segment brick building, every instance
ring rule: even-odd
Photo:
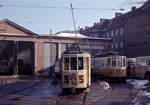
[[[70,46],[75,42],[75,37],[65,36],[61,36],[60,33],[46,36],[46,35],[42,36],[35,33],[7,19],[3,19],[5,20],[0,21],[0,76],[2,71],[4,76],[7,69],[11,70],[11,74],[14,75],[14,74],[19,75],[32,75],[44,70],[50,70],[50,67],[54,65],[55,60],[56,60],[61,58],[61,54]],[[79,45],[83,50],[88,51],[90,52],[92,56],[94,56],[96,51],[98,53],[110,49],[110,43],[111,39],[109,38],[92,38],[85,36],[83,37],[79,37],[78,40]],[[63,34],[67,35],[67,32]]]
[[[112,50],[117,51],[121,54],[119,55],[125,55],[128,57],[147,56],[149,56],[150,54],[150,42],[149,44],[150,38],[150,0],[148,0],[144,5],[139,8],[134,7],[133,6],[131,11],[127,13],[123,14],[121,13],[117,13],[115,14],[115,18],[109,19],[100,19],[100,22],[96,23],[91,27],[86,27],[85,29],[81,29],[80,32],[82,34],[89,36],[99,37],[108,38],[112,38],[111,46]]]

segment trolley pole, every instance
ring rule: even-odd
[[[77,45],[77,31],[75,23],[74,12],[73,11],[74,9],[71,2],[70,7],[71,7],[72,19],[75,32],[75,47],[79,47]]]

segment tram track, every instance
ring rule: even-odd
[[[84,104],[85,105],[110,105],[108,104],[115,105],[124,105],[126,103],[132,103],[133,98],[134,99],[133,91],[134,90],[127,87],[123,87],[126,85],[118,84],[116,85],[112,85],[112,88],[106,91],[101,94],[96,95],[94,98],[89,101],[87,100],[89,100],[88,98]],[[120,87],[122,88],[119,88]]]
[[[96,98],[91,102],[86,105],[91,105],[97,102],[98,101],[102,100],[104,98],[112,92],[112,88],[111,91],[108,92],[102,96],[100,96]]]
[[[12,95],[23,91],[27,89],[33,88],[40,85],[43,81],[41,80],[40,82],[30,85],[32,86],[28,86],[28,85],[20,88],[16,88],[12,91],[7,93],[0,96],[0,98],[4,98],[10,95]]]
[[[61,94],[61,90],[59,94],[55,96],[48,96],[47,102],[45,102],[46,104],[44,105],[111,105],[126,105],[128,104],[123,104],[127,102],[132,102],[134,98],[133,92],[133,88],[128,87],[127,84],[112,84],[110,83],[111,88],[106,90],[102,89],[99,84],[98,82],[94,82],[90,88],[90,91],[88,93],[84,92],[73,94]],[[5,94],[2,96],[0,96],[0,98],[8,100],[11,99],[13,101],[12,99],[16,100],[15,99],[15,97],[11,95],[19,94],[18,93],[26,91],[26,89],[30,89],[36,87],[37,87],[43,82],[42,80],[33,84],[32,86],[28,86],[23,88],[18,89],[8,93],[9,94]],[[37,101],[34,103],[36,103],[40,102],[40,98],[36,98],[32,100],[28,99],[28,96],[26,96],[21,98],[21,101],[31,102]],[[39,89],[43,89],[45,88],[41,88]],[[46,80],[45,82],[47,82]],[[49,86],[48,84],[47,86]],[[51,89],[53,89],[52,87]]]
[[[74,94],[70,93],[71,94],[64,94],[60,96],[56,99],[55,100],[56,101],[55,104],[56,105],[65,105],[63,104],[68,105],[84,105],[85,100],[88,93],[86,92],[81,92],[83,93],[78,93]],[[53,100],[51,100],[51,101],[48,105],[51,105]]]

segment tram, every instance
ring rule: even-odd
[[[130,77],[135,78],[146,79],[150,80],[150,56],[140,56],[142,57],[138,57],[134,58],[136,59],[136,61],[132,67],[132,63],[129,63],[128,67],[128,71],[130,71]]]
[[[125,81],[127,75],[126,66],[126,56],[111,55],[107,55],[109,56],[101,57],[92,58],[92,74],[97,78],[105,78],[111,80],[113,79],[118,80],[122,82],[126,82]]]
[[[62,86],[63,92],[65,92],[69,90],[69,91],[73,92],[73,93],[78,91],[81,90],[89,90],[89,86],[91,85],[91,58],[89,53],[81,51],[79,48],[72,48],[68,50],[62,54],[62,60],[61,58],[62,66],[61,74],[62,76]]]

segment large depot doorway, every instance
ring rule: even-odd
[[[16,41],[7,41],[1,40],[0,43],[0,75],[33,75],[34,73],[34,43],[32,42]]]

